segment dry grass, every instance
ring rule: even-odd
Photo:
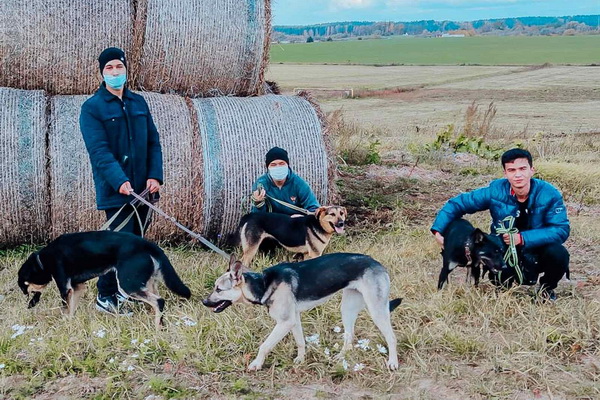
[[[308,392],[305,398],[318,398],[319,389],[310,389],[312,384],[332,393],[346,392],[347,398],[360,398],[348,388],[356,388],[372,398],[388,395],[394,398],[532,398],[538,392],[553,398],[594,398],[598,396],[600,302],[588,290],[564,284],[559,289],[560,300],[554,305],[539,305],[522,289],[499,294],[486,283],[477,290],[464,283],[464,270],[454,271],[448,289],[436,292],[435,279],[440,267],[438,251],[424,225],[410,226],[401,218],[395,218],[389,230],[336,238],[329,251],[350,251],[370,254],[387,266],[392,277],[392,295],[404,297],[403,305],[392,315],[400,351],[401,367],[397,373],[387,373],[385,365],[386,357],[378,352],[377,345],[385,343],[367,316],[362,313],[357,325],[357,338],[370,340],[369,350],[355,349],[347,357],[348,371],[332,358],[343,339],[334,329],[340,325],[339,297],[303,316],[305,336],[319,334],[319,344],[310,344],[305,365],[293,366],[294,346],[292,338],[286,338],[269,357],[264,371],[250,375],[243,370],[273,326],[264,308],[238,305],[216,316],[198,301],[211,290],[212,281],[226,268],[223,260],[192,248],[167,250],[168,255],[195,295],[190,302],[180,302],[167,293],[167,328],[162,332],[153,331],[151,312],[139,307],[132,318],[114,318],[93,311],[93,295],[87,295],[76,317],[71,320],[59,314],[59,295],[54,287],[46,293],[37,308],[26,310],[26,299],[15,286],[15,274],[27,250],[6,252],[0,262],[0,291],[3,295],[3,328],[0,332],[1,395],[10,398],[49,398],[60,393],[67,398],[143,398],[151,394],[182,398],[296,398],[296,387]],[[32,327],[19,336],[11,338],[15,331],[10,327],[18,324]],[[270,265],[276,260],[258,257],[256,269]],[[62,384],[74,374],[82,381],[66,387]],[[574,264],[573,275],[580,283],[579,266]],[[352,371],[357,364],[365,365],[360,371]],[[108,383],[94,378],[110,377]]]
[[[597,222],[600,212],[597,203],[579,203],[580,182],[597,188],[598,180],[593,164],[599,136],[590,134],[563,135],[554,131],[542,138],[549,142],[537,151],[531,134],[503,139],[500,104],[489,140],[507,144],[519,139],[534,151],[538,167],[568,195],[572,232],[567,244],[571,254],[571,282],[561,281],[556,304],[536,304],[527,286],[499,293],[484,280],[479,289],[465,282],[465,270],[459,269],[451,273],[449,286],[438,292],[435,285],[442,262],[428,228],[437,210],[451,196],[483,185],[501,174],[499,164],[460,155],[444,155],[418,160],[409,145],[432,141],[435,131],[409,129],[408,122],[390,129],[385,120],[390,113],[407,111],[389,105],[376,116],[358,115],[359,123],[348,115],[357,115],[356,100],[347,100],[338,122],[345,136],[338,137],[338,147],[367,135],[381,141],[382,166],[344,166],[339,183],[343,200],[351,212],[346,235],[335,237],[327,251],[348,251],[369,254],[387,266],[392,279],[392,295],[405,298],[402,305],[391,315],[398,341],[401,364],[398,372],[389,373],[385,366],[386,357],[376,349],[385,343],[368,317],[361,313],[355,330],[359,339],[370,339],[369,349],[356,348],[347,355],[348,371],[332,357],[343,340],[334,328],[341,325],[339,297],[303,315],[305,336],[319,334],[319,344],[309,344],[306,363],[294,366],[294,340],[287,336],[268,358],[264,371],[251,374],[244,370],[273,326],[265,308],[239,305],[217,315],[202,306],[199,300],[211,291],[214,279],[226,268],[225,260],[190,246],[167,249],[167,254],[195,296],[184,303],[167,293],[167,328],[160,333],[153,330],[151,313],[139,307],[132,318],[117,319],[93,311],[93,290],[84,298],[81,311],[71,320],[58,314],[59,298],[55,287],[46,294],[36,308],[27,311],[25,298],[16,287],[16,271],[31,248],[19,248],[2,253],[0,261],[0,304],[3,308],[0,345],[0,398],[84,398],[95,399],[126,398],[279,399],[519,399],[595,399],[600,397],[600,269],[600,229]],[[406,102],[419,126],[424,127],[431,110]],[[255,269],[261,269],[288,257],[283,251],[272,258],[256,257]],[[480,213],[470,217],[476,226],[488,229],[489,215]],[[470,101],[461,104],[455,118],[440,121],[461,124]],[[12,339],[14,324],[33,327]]]

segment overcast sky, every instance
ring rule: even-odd
[[[571,15],[600,14],[600,0],[272,0],[273,24],[278,25],[300,25],[342,21],[408,21],[432,19],[437,20],[444,20],[467,21],[480,19],[529,16],[560,16]]]

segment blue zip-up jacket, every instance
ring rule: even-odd
[[[80,129],[90,158],[95,185],[97,208],[101,210],[120,207],[129,201],[131,197],[117,193],[123,182],[129,181],[137,194],[145,189],[147,179],[155,179],[163,184],[162,152],[158,132],[151,116],[148,105],[143,97],[125,88],[122,100],[108,91],[103,83],[95,94],[82,105],[80,116]]]
[[[524,243],[524,248],[533,248],[552,243],[564,244],[570,233],[570,227],[566,208],[561,193],[552,185],[544,180],[532,179],[529,196],[527,201],[528,217],[528,229],[521,232]],[[491,232],[496,232],[496,228],[506,216],[512,216],[516,218],[519,208],[516,196],[512,192],[508,179],[499,179],[491,182],[489,186],[456,196],[448,201],[439,212],[430,230],[439,232],[443,235],[446,228],[451,222],[465,215],[489,209],[492,219]]]
[[[306,181],[297,175],[290,169],[285,182],[281,189],[276,186],[268,173],[259,177],[252,187],[252,192],[256,191],[260,183],[263,187],[267,195],[277,199],[305,209],[309,211],[314,211],[320,206],[315,196]],[[271,212],[291,215],[295,214],[299,214],[299,212],[266,198],[260,208],[253,205],[251,212]]]

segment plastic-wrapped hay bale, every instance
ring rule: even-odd
[[[145,28],[139,73],[136,79],[136,86],[148,91],[167,93],[174,92],[188,96],[251,95],[260,93],[264,79],[264,71],[267,65],[270,30],[270,0],[184,0],[173,2],[158,0],[140,0],[138,4],[136,26]],[[136,48],[139,44],[140,28],[136,28]]]
[[[49,222],[48,184],[46,170],[46,116],[47,100],[43,91],[30,91],[5,88],[0,88],[0,160],[0,229],[0,246],[24,243],[40,242],[46,238]]]
[[[129,50],[133,27],[131,2],[120,0],[93,1],[85,0],[0,0],[0,86],[28,89],[42,89],[54,94],[89,94],[98,88],[99,76],[97,57],[105,47],[116,46]]]
[[[53,236],[68,232],[96,230],[106,221],[105,213],[96,209],[94,185],[90,161],[79,127],[79,118],[81,106],[89,96],[57,96],[52,99],[51,129],[49,133]],[[192,229],[200,229],[202,222],[202,199],[197,196],[201,182],[200,155],[198,133],[185,98],[176,96],[147,93],[141,93],[147,101],[159,133],[162,147],[165,184],[162,189],[159,207]],[[168,240],[184,237],[184,233],[160,216],[156,216],[149,232],[149,238],[160,240]]]
[[[94,230],[98,229],[105,220],[104,213],[96,210],[95,194],[90,162],[79,127],[79,116],[82,105],[90,96],[56,96],[51,99],[51,107],[50,126],[48,134],[49,146],[49,153],[52,231],[50,235],[54,238],[63,233]]]
[[[161,199],[157,205],[168,214],[173,216],[180,222],[194,231],[200,231],[203,225],[202,214],[203,199],[201,195],[202,177],[202,171],[200,167],[202,163],[199,135],[196,119],[192,117],[190,107],[186,103],[189,99],[172,95],[164,95],[153,93],[140,93],[146,99],[155,123],[159,132],[163,156],[164,184],[161,189]],[[150,239],[161,240],[175,240],[179,239],[190,240],[188,234],[179,229],[171,222],[160,216],[156,215],[148,234]]]
[[[249,211],[249,199],[252,184],[258,176],[266,172],[264,161],[265,154],[273,146],[283,147],[289,152],[290,167],[308,182],[320,203],[324,204],[329,200],[331,179],[329,159],[321,121],[315,107],[303,97],[267,95],[253,98],[226,98],[196,99],[192,101],[197,112],[202,143],[204,186],[204,233],[210,236],[225,235],[234,231],[242,215]]]

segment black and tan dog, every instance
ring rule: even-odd
[[[244,265],[249,266],[264,238],[273,238],[286,249],[292,252],[302,254],[304,259],[310,259],[320,256],[328,244],[334,232],[340,234],[344,232],[345,221],[347,214],[345,207],[337,206],[319,207],[312,215],[293,217],[284,214],[255,212],[243,216],[238,227],[239,242],[243,250],[243,255],[241,260]]]
[[[162,322],[162,315],[165,301],[158,295],[156,279],[162,279],[168,288],[179,296],[190,298],[191,294],[189,288],[182,282],[164,253],[157,245],[132,234],[107,231],[95,231],[66,234],[62,235],[37,252],[30,255],[18,271],[18,284],[24,294],[33,296],[29,303],[29,309],[38,303],[42,292],[49,282],[54,279],[70,316],[74,314],[80,299],[86,288],[86,281],[104,274],[112,270],[116,272],[119,290],[124,295],[150,304],[155,309],[155,323],[158,329]]]

